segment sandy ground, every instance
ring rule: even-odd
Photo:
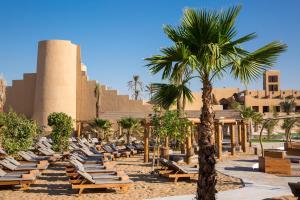
[[[67,177],[65,176],[63,163],[58,163],[47,170],[44,173],[29,190],[23,191],[10,188],[0,188],[0,200],[17,199],[37,200],[54,199],[62,199],[66,200],[71,199],[92,199],[115,200],[139,200],[158,197],[162,197],[176,195],[195,194],[196,190],[196,184],[195,180],[187,181],[183,180],[176,183],[171,182],[165,178],[150,174],[151,170],[151,165],[142,163],[142,157],[137,157],[121,159],[115,162],[117,170],[124,170],[134,182],[134,186],[129,189],[127,193],[121,193],[118,191],[111,189],[112,190],[87,189],[80,197],[76,197],[76,191],[72,190]],[[242,187],[240,179],[235,178],[218,173],[217,191],[222,191],[232,189],[236,189]]]

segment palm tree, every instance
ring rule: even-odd
[[[153,92],[154,94],[154,89],[152,84],[151,83],[147,85],[146,86],[146,90],[144,91],[148,92],[149,96],[150,101],[152,98]]]
[[[293,112],[296,106],[295,100],[294,98],[290,99],[286,98],[284,102],[280,102],[282,103],[280,104],[284,112],[288,113],[286,114],[288,115],[292,112]]]
[[[215,152],[214,143],[215,143],[214,134],[214,113],[212,107],[212,95],[213,81],[217,78],[222,78],[226,72],[243,83],[247,83],[260,77],[265,70],[270,66],[274,65],[277,58],[287,47],[283,44],[279,42],[272,42],[252,52],[246,50],[239,47],[244,43],[256,38],[255,32],[236,39],[237,35],[237,30],[235,26],[236,19],[242,7],[238,6],[219,12],[215,11],[186,9],[180,25],[175,27],[165,25],[164,30],[168,37],[177,45],[182,45],[185,50],[187,59],[187,65],[198,74],[202,83],[202,104],[199,129],[199,177],[197,186],[197,199],[201,199],[210,200],[215,199],[216,187],[216,174],[215,165],[216,161],[214,156]],[[176,67],[162,61],[161,63],[157,62],[161,69],[173,68],[173,72]],[[179,62],[174,58],[173,63]],[[154,60],[157,56],[152,57]]]
[[[133,80],[129,81],[128,84],[129,90],[133,91],[132,92],[132,97],[134,100],[138,100],[140,98],[141,94],[141,93],[143,90],[143,84],[140,80],[140,77],[138,75],[134,75],[133,78]]]
[[[299,125],[297,123],[300,121],[295,118],[286,118],[288,119],[284,119],[284,121],[281,127],[281,128],[285,130],[286,142],[291,142],[291,131],[295,125]]]
[[[249,137],[250,147],[251,145],[251,141],[253,133],[253,122],[257,124],[259,124],[262,120],[262,114],[253,110],[251,107],[240,106],[239,109],[241,113],[243,119],[247,122],[248,122],[249,126]]]
[[[3,76],[1,74],[0,77],[0,112],[4,110],[3,109],[5,101],[6,93],[5,95],[6,87],[6,82]]]
[[[122,128],[127,130],[126,134],[127,144],[131,143],[130,142],[130,137],[134,132],[138,132],[137,128],[138,130],[140,127],[140,120],[139,120],[135,118],[129,117],[125,117],[118,121],[118,122],[121,126]]]
[[[98,133],[101,133],[98,135],[98,139],[99,138],[103,141],[104,139],[107,143],[109,139],[109,137],[111,134],[111,130],[112,124],[109,120],[97,118],[96,118],[92,121],[91,125],[95,128],[98,129]]]
[[[94,90],[94,95],[96,99],[96,105],[95,103],[96,109],[96,118],[99,118],[100,110],[100,84],[98,83],[97,82]]]

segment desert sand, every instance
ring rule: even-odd
[[[91,199],[120,200],[138,200],[175,195],[195,194],[196,190],[196,180],[187,181],[183,180],[176,183],[170,182],[168,179],[151,174],[152,169],[151,164],[143,164],[141,156],[136,156],[132,158],[124,158],[114,161],[117,169],[120,170],[124,170],[134,182],[134,186],[129,189],[127,193],[122,193],[113,189],[109,190],[89,189],[85,190],[83,194],[79,197],[76,197],[76,190],[72,190],[64,171],[64,165],[67,163],[57,163],[48,168],[41,177],[39,177],[35,184],[31,185],[30,189],[25,191],[17,190],[19,189],[9,187],[0,189],[0,200],[23,199],[32,200],[59,199],[63,200],[74,199],[82,199],[86,200]],[[218,172],[217,181],[217,190],[221,191],[239,188],[243,186],[241,180],[219,173]]]

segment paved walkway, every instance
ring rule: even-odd
[[[252,168],[253,164],[257,163],[257,156],[248,156],[242,159],[230,160],[222,161],[217,164],[217,170],[222,173],[232,176],[240,178],[244,181],[245,187],[240,189],[221,192],[217,194],[217,199],[222,200],[242,199],[245,200],[260,200],[268,198],[281,196],[288,195],[292,195],[290,190],[288,186],[288,182],[296,182],[300,181],[300,177],[281,177],[273,175],[260,172]],[[152,199],[155,200],[191,200],[196,196],[192,195],[186,195],[184,196],[177,196]]]

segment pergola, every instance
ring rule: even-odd
[[[241,146],[243,152],[249,152],[248,144],[247,129],[248,124],[243,120],[239,111],[233,110],[221,110],[219,111],[215,111],[215,142],[217,149],[217,158],[222,160],[223,134],[223,127],[228,126],[230,130],[230,137],[231,155],[236,155],[236,148],[237,144]],[[144,162],[149,162],[149,137],[151,129],[151,123],[149,117],[142,120],[144,128]],[[199,125],[200,121],[199,117],[200,115],[200,111],[186,111],[187,119],[192,122],[193,125]],[[191,136],[187,142],[187,148],[191,148],[191,146]],[[236,134],[237,131],[237,136]]]
[[[243,119],[241,116],[240,112],[235,110],[218,110],[220,111],[215,111],[215,142],[217,149],[217,157],[218,159],[222,159],[223,136],[223,128],[224,126],[228,126],[230,131],[230,137],[231,155],[236,155],[236,148],[237,144],[241,145],[243,152],[248,152],[248,147],[247,128],[247,124]],[[187,111],[187,117],[194,125],[200,124],[200,118],[199,120],[200,112],[194,111]],[[236,132],[237,130],[237,134],[236,136]]]

